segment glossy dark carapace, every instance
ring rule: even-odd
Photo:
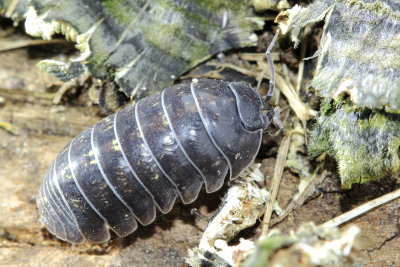
[[[226,175],[232,179],[238,176],[254,159],[259,149],[263,130],[268,127],[273,109],[266,114],[262,110],[267,108],[258,93],[245,82],[227,82],[215,80],[195,80],[190,83],[175,85],[139,101],[102,120],[76,137],[59,153],[49,169],[37,200],[41,220],[54,235],[61,239],[74,243],[80,243],[86,240],[93,242],[103,242],[110,239],[109,228],[119,236],[125,236],[135,231],[139,222],[143,225],[150,224],[155,218],[157,208],[163,213],[170,212],[178,195],[184,204],[193,202],[197,197],[204,183],[208,193],[216,191],[223,185]]]

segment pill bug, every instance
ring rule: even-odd
[[[49,168],[37,199],[40,219],[50,232],[63,240],[73,243],[80,243],[86,240],[93,242],[104,242],[110,239],[109,228],[119,236],[125,236],[135,231],[139,223],[146,226],[155,220],[157,209],[163,213],[170,212],[178,195],[184,204],[192,203],[197,197],[204,183],[208,194],[222,188],[226,175],[231,179],[236,178],[254,159],[259,149],[263,132],[278,113],[266,103],[273,94],[273,74],[266,99],[261,98],[257,91],[244,82],[228,82],[206,79],[175,85],[165,89],[161,92],[141,99],[136,104],[124,108],[115,114],[105,118],[73,139],[57,156]],[[270,58],[270,50],[277,37],[278,32],[267,52],[267,58]],[[269,60],[271,70],[273,62]]]

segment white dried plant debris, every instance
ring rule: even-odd
[[[252,3],[254,7],[257,12],[262,12],[268,10],[277,10],[288,9],[290,6],[287,0],[253,0]]]
[[[352,266],[351,256],[354,249],[356,238],[360,231],[358,227],[354,226],[350,226],[341,232],[337,227],[316,226],[313,222],[302,225],[298,231],[292,231],[289,235],[283,234],[276,230],[272,231],[268,236],[257,243],[255,253],[248,257],[243,264],[244,267],[257,266],[267,266],[271,267],[286,266],[300,266],[304,267],[321,266]]]
[[[48,20],[48,13],[44,13],[39,16],[36,11],[33,7],[29,7],[27,11],[24,16],[25,18],[25,27],[26,33],[34,37],[39,37],[43,39],[48,40],[52,39],[52,36],[56,34],[60,34],[64,35],[65,39],[76,43],[76,48],[87,56],[88,50],[90,53],[88,42],[93,33],[98,27],[101,21],[95,24],[87,31],[85,33],[79,34],[77,30],[70,24],[64,21],[60,20]]]
[[[60,34],[64,35],[65,39],[72,42],[76,43],[76,47],[81,53],[80,57],[74,61],[81,61],[87,59],[91,54],[89,43],[89,41],[93,34],[100,25],[103,20],[100,20],[89,28],[87,31],[80,34],[78,32],[73,26],[66,22],[61,20],[48,20],[48,13],[44,13],[39,16],[36,11],[33,7],[29,7],[27,12],[24,14],[25,20],[25,27],[26,33],[34,37],[39,37],[43,39],[48,40],[52,39],[52,36],[56,34]]]
[[[57,77],[61,80],[66,82],[83,74],[87,69],[84,65],[85,60],[88,59],[91,53],[89,42],[93,34],[100,25],[102,21],[102,19],[90,27],[86,32],[79,34],[77,30],[68,23],[60,20],[48,20],[48,13],[44,13],[39,16],[33,7],[29,7],[27,12],[25,14],[25,28],[27,33],[32,36],[42,38],[46,40],[52,39],[52,36],[56,34],[63,34],[66,40],[76,43],[75,47],[81,52],[78,58],[72,59],[69,63],[53,60],[43,60],[38,63],[39,68]]]
[[[313,4],[314,8],[307,7],[303,7],[299,5],[296,5],[291,9],[280,12],[276,18],[276,22],[279,22],[279,26],[283,34],[291,32],[291,37],[293,42],[295,42],[295,46],[297,46],[299,42],[299,36],[302,29],[307,25],[323,20],[328,12],[333,8],[333,4],[321,2],[317,2]]]
[[[300,229],[297,234],[301,241],[301,242],[295,244],[294,249],[300,250],[308,256],[312,264],[320,266],[320,265],[324,266],[328,265],[335,266],[339,266],[344,257],[349,257],[355,242],[355,240],[360,231],[358,227],[353,225],[341,232],[340,232],[338,228],[322,227],[317,227],[313,224],[303,225],[304,228]],[[309,231],[305,232],[306,236],[302,236],[302,231]],[[312,234],[308,238],[307,234]],[[306,241],[312,241],[311,243]]]
[[[254,242],[242,239],[238,245],[229,247],[228,242],[232,239],[242,230],[254,225],[259,218],[264,214],[265,208],[265,204],[269,194],[266,189],[260,188],[257,183],[264,180],[264,177],[260,170],[261,164],[252,164],[241,175],[244,181],[233,185],[228,191],[221,208],[216,216],[210,222],[201,239],[199,246],[201,250],[216,254],[231,265],[235,264],[238,256],[242,257],[243,253],[248,253],[254,249]]]
[[[229,264],[217,255],[212,253],[206,252],[205,251],[198,248],[193,248],[188,250],[188,256],[185,260],[188,265],[192,267],[202,267],[206,266],[219,267],[229,267]]]
[[[54,34],[58,31],[58,33],[61,29],[61,26],[59,22],[55,21],[53,21],[49,22],[45,21],[47,14],[45,13],[41,15],[38,15],[36,11],[33,7],[29,7],[28,10],[25,15],[25,29],[26,33],[32,36],[36,37],[40,37],[46,40],[50,40]]]

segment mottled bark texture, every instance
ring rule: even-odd
[[[129,97],[140,97],[159,91],[172,83],[174,79],[194,66],[215,54],[229,49],[254,45],[257,38],[253,31],[262,27],[264,21],[255,17],[250,1],[246,0],[225,1],[221,0],[202,0],[198,1],[188,0],[77,0],[68,1],[47,0],[28,0],[28,7],[30,19],[27,26],[28,33],[48,38],[54,33],[60,32],[80,44],[80,49],[87,51],[85,57],[77,61],[85,65],[94,76],[103,79],[114,79]],[[0,10],[7,14],[11,13],[12,1],[0,0]],[[81,44],[86,42],[90,45],[86,48]],[[69,70],[68,66],[61,71]]]
[[[337,160],[343,186],[349,188],[354,183],[361,183],[382,178],[397,173],[400,169],[398,152],[400,143],[399,132],[400,128],[398,112],[400,111],[400,2],[392,0],[369,1],[365,0],[336,0],[322,1],[318,0],[309,6],[304,8],[298,6],[281,13],[277,19],[284,32],[291,31],[293,41],[298,42],[301,30],[311,23],[325,19],[325,23],[319,49],[314,55],[319,57],[314,77],[310,85],[320,96],[328,98],[323,104],[310,134],[309,151],[312,156],[326,152]]]

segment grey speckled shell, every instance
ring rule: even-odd
[[[136,230],[138,222],[145,226],[155,220],[156,208],[163,213],[170,212],[178,195],[185,204],[193,202],[197,197],[203,184],[209,193],[220,189],[228,173],[231,179],[237,177],[254,159],[260,146],[263,126],[269,122],[264,120],[262,109],[263,105],[259,95],[244,82],[230,83],[212,80],[203,80],[194,83],[177,85],[167,88],[162,92],[142,99],[135,105],[129,106],[102,120],[76,137],[59,153],[49,169],[37,200],[41,220],[51,232],[61,239],[74,243],[79,243],[88,240],[94,242],[104,242],[110,238],[109,228],[120,236],[125,236]],[[246,130],[245,124],[251,126],[252,130]]]

